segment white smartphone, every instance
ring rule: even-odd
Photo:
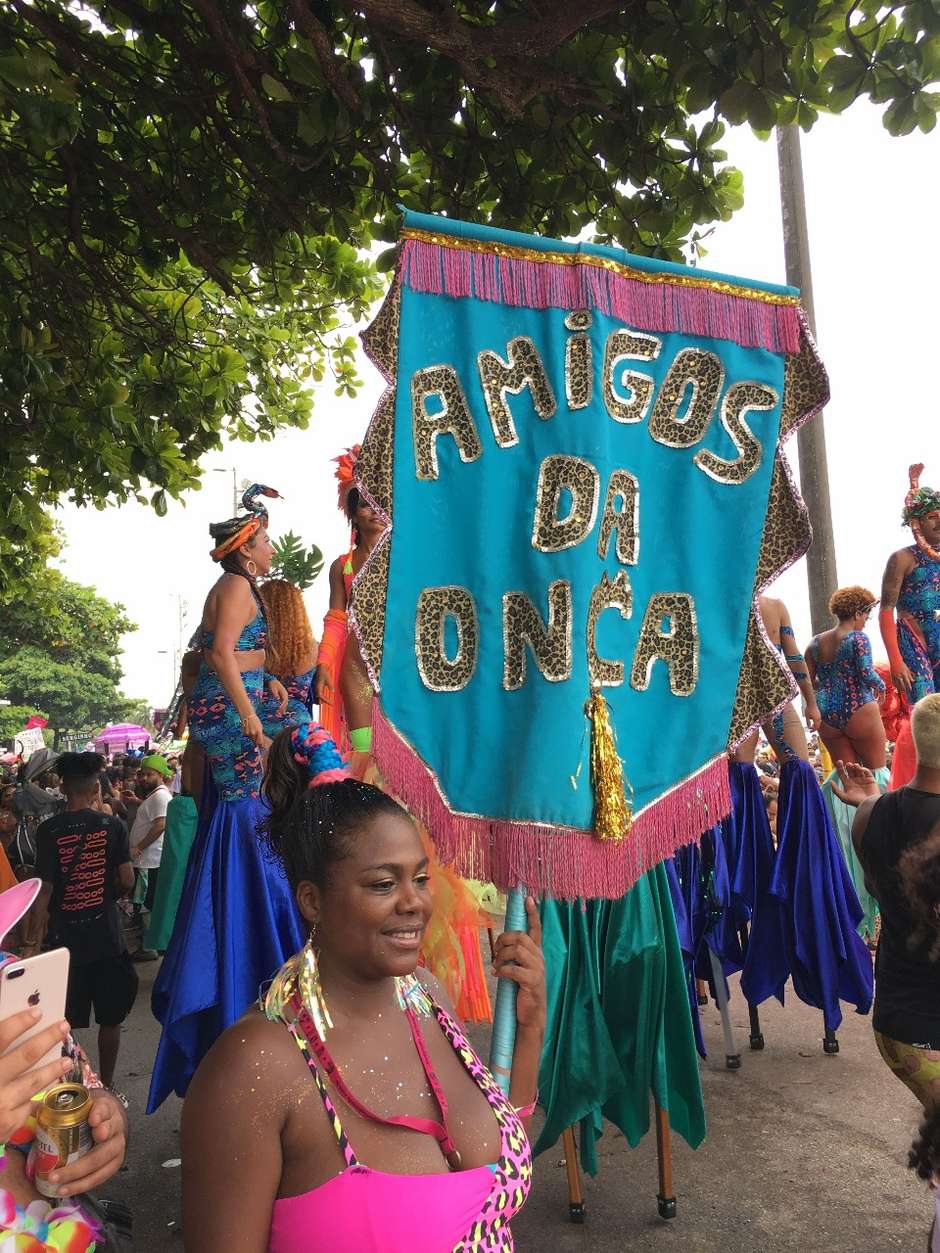
[[[39,1008],[43,1016],[33,1026],[11,1043],[4,1052],[4,1056],[37,1034],[65,1017],[65,1012],[70,956],[68,948],[59,948],[10,963],[0,968],[0,1021],[26,1009]],[[56,1059],[61,1053],[61,1044],[56,1044],[35,1065],[41,1066]]]

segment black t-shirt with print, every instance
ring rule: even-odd
[[[63,812],[43,822],[37,830],[37,872],[44,882],[51,884],[53,889],[50,905],[50,938],[70,949],[74,960],[90,960],[123,952],[125,947],[117,905],[117,869],[130,861],[127,829],[120,819],[89,809],[73,812]]]

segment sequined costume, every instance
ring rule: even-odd
[[[259,795],[262,776],[261,751],[242,730],[241,718],[219,676],[203,658],[188,706],[188,722],[191,735],[205,752],[214,783],[223,801]],[[236,643],[235,653],[264,650],[268,640],[267,625],[259,602],[257,614],[243,629]],[[246,693],[256,711],[260,710],[264,689],[265,671],[261,667],[241,673]],[[203,630],[200,643],[202,651],[211,648],[215,632]]]
[[[916,566],[903,578],[897,604],[898,615],[897,632],[900,652],[913,677],[910,699],[912,705],[924,696],[940,690],[940,563],[922,551],[918,544],[910,547]],[[919,630],[921,639],[904,618],[913,620]]]
[[[379,1253],[391,1249],[406,1249],[413,1253],[510,1253],[514,1246],[509,1223],[524,1205],[531,1186],[532,1154],[521,1119],[451,1016],[431,1000],[430,1010],[463,1066],[487,1098],[500,1132],[500,1153],[497,1162],[471,1169],[412,1175],[393,1174],[372,1169],[357,1158],[327,1087],[332,1071],[325,1078],[315,1056],[324,1046],[311,1015],[305,1013],[287,1024],[304,1056],[344,1158],[344,1168],[325,1184],[299,1195],[275,1200],[268,1245],[269,1253]]]
[[[828,662],[820,658],[818,637],[814,637],[809,645],[816,671],[817,697],[820,712],[825,722],[838,730],[843,730],[857,710],[885,693],[885,684],[874,668],[870,641],[863,631],[851,631],[841,640],[834,657]]]
[[[311,669],[299,675],[290,676],[281,680],[288,693],[288,705],[282,714],[277,711],[278,702],[266,687],[259,711],[265,734],[271,739],[286,727],[292,727],[310,719],[312,710],[315,669]]]
[[[192,847],[172,935],[152,993],[152,1010],[163,1028],[154,1065],[147,1110],[152,1113],[172,1091],[183,1096],[197,1065],[212,1043],[256,998],[259,986],[304,942],[304,926],[283,872],[265,854],[256,832],[268,809],[260,794],[264,770],[260,749],[242,732],[240,716],[217,675],[203,660],[189,706],[190,732],[205,750],[210,769],[203,797],[198,830]],[[236,644],[236,653],[266,648],[267,627],[260,607],[254,619],[244,628]],[[252,706],[262,717],[265,671],[261,668],[241,673]],[[203,632],[202,648],[212,646],[212,632]]]

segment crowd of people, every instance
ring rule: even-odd
[[[183,704],[173,731],[188,736],[183,754],[42,753],[3,781],[0,796],[0,964],[63,946],[70,956],[65,1020],[24,1041],[38,1010],[0,1021],[0,1137],[12,1149],[28,1148],[34,1095],[63,1075],[75,1076],[92,1092],[92,1152],[52,1176],[60,1206],[43,1213],[44,1230],[75,1241],[38,1247],[126,1247],[127,1216],[92,1199],[125,1159],[127,1106],[116,1087],[121,1029],[138,996],[137,963],[162,959],[151,1003],[162,1030],[151,1081],[150,1112],[175,1091],[182,1098],[184,1245],[197,1253],[511,1249],[510,1225],[534,1181],[527,1129],[536,1101],[546,1026],[546,987],[538,902],[526,900],[528,931],[509,931],[493,941],[493,970],[516,984],[516,1031],[511,1076],[494,1076],[472,1048],[463,1023],[489,1014],[478,928],[488,920],[473,889],[438,866],[430,839],[386,789],[371,757],[371,687],[349,618],[355,577],[370,559],[384,523],[355,487],[355,449],[339,460],[340,504],[352,526],[352,544],[330,569],[330,605],[319,649],[298,588],[271,577],[267,501],[278,494],[259,484],[244,494],[245,512],[212,527],[212,557],[221,567],[181,673]],[[924,1107],[927,1118],[911,1151],[911,1166],[940,1185],[940,618],[940,497],[913,476],[904,512],[916,541],[887,562],[879,620],[890,663],[879,674],[865,629],[879,598],[862,586],[840,587],[829,602],[836,624],[799,649],[783,602],[760,597],[763,630],[790,669],[803,698],[803,719],[787,704],[734,750],[737,763],[755,767],[774,839],[782,788],[822,787],[833,825],[845,828],[844,854],[880,914],[873,1023],[878,1052]],[[0,1214],[0,1236],[28,1230],[30,1206],[40,1200],[24,1153],[13,1152],[1,1181],[13,1208]],[[92,1026],[98,1028],[95,1065],[70,1034]],[[901,724],[913,747],[887,776]],[[894,691],[902,712],[886,734],[885,693]],[[62,1057],[32,1069],[60,1041]]]

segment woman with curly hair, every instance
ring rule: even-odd
[[[870,591],[858,585],[838,589],[830,598],[829,610],[838,620],[837,626],[813,638],[806,651],[806,662],[817,696],[821,717],[820,734],[833,761],[860,762],[873,771],[886,767],[885,733],[877,702],[885,691],[884,682],[874,669],[871,646],[864,628],[878,599]]]
[[[317,644],[308,618],[301,590],[285,579],[269,579],[259,586],[259,594],[267,622],[268,634],[266,669],[282,683],[288,696],[286,709],[273,697],[266,693],[262,707],[261,716],[266,734],[273,738],[280,730],[297,725],[310,718],[317,653]]]

